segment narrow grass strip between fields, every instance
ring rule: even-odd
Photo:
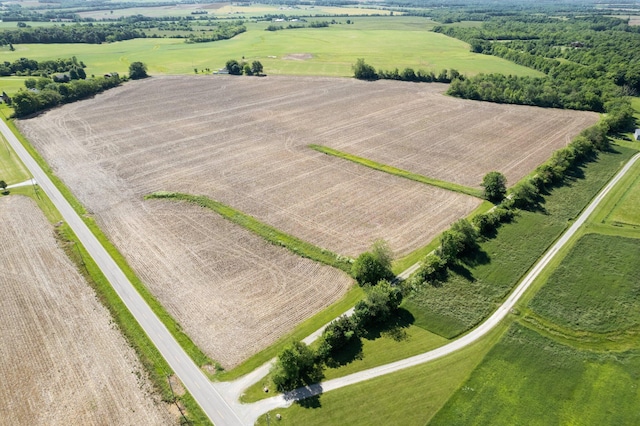
[[[53,172],[48,164],[30,144],[11,120],[4,120],[25,148],[45,172],[78,214],[82,217],[86,224],[103,246],[109,253],[145,301],[167,328],[185,351],[198,366],[209,365],[220,366],[197,347],[189,337],[182,331],[180,326],[148,290],[126,261],[124,257],[102,232],[93,219],[88,216],[85,209],[66,186]],[[124,334],[141,359],[145,358],[153,362],[157,359],[164,361],[145,333],[142,331],[138,333]],[[113,292],[115,298],[107,298],[107,308],[111,311],[126,311],[129,317],[113,316],[117,324],[123,331],[132,322],[139,326],[126,307],[96,266],[95,267],[104,282],[100,287],[105,286],[104,292]],[[149,373],[155,386],[159,389],[167,389],[166,377],[159,377],[152,369],[148,368]],[[193,404],[190,406],[185,403],[187,407],[196,418],[202,418],[204,423],[209,424],[209,420],[192,398]],[[153,348],[160,358],[149,357],[138,351],[145,347]],[[84,252],[84,265],[90,265],[88,253]],[[84,250],[74,234],[73,238],[80,250]],[[162,371],[172,372],[166,363]],[[184,395],[185,401],[192,397]],[[98,284],[102,282],[99,278],[95,280]],[[92,274],[92,278],[98,276]]]
[[[348,257],[342,256],[299,239],[285,233],[262,222],[251,216],[208,197],[181,193],[159,191],[145,196],[145,199],[164,199],[186,201],[214,211],[226,219],[241,226],[263,238],[272,244],[284,247],[295,254],[337,268],[350,275],[352,259]]]
[[[380,171],[396,176],[433,186],[479,198],[482,198],[482,192],[481,190],[457,184],[428,177],[414,173],[391,166],[376,162],[372,160],[357,156],[320,145],[310,144],[309,148],[325,154],[337,157],[343,159]]]

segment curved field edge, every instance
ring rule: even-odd
[[[172,401],[172,393],[166,377],[174,373],[148,338],[146,334],[126,307],[70,228],[65,223],[59,230],[59,237],[72,244],[66,244],[65,251],[87,281],[94,289],[100,300],[109,311],[126,340],[134,349],[155,387],[160,390],[163,398],[168,401]],[[25,148],[43,169],[94,234],[120,267],[137,290],[191,358],[200,366],[214,364],[185,334],[180,331],[180,327],[151,295],[139,279],[134,274],[122,256],[108,240],[65,185],[52,171],[48,165],[33,148],[11,121],[5,119],[7,124]],[[185,393],[180,399],[189,412],[189,416],[200,424],[210,424],[209,420],[189,393]],[[45,212],[48,218],[60,216],[56,213],[52,214],[55,209],[48,200],[43,201],[42,195],[38,194],[36,201],[40,207],[48,206]],[[77,247],[75,253],[70,247]]]
[[[159,191],[145,196],[145,199],[162,199],[186,201],[211,210],[217,213],[226,219],[256,234],[272,244],[284,247],[296,255],[316,261],[341,270],[350,275],[352,258],[339,255],[292,236],[264,223],[245,213],[205,196],[171,192]]]
[[[435,179],[391,166],[368,159],[320,145],[312,144],[308,147],[319,152],[359,164],[366,167],[389,174],[425,184],[478,198],[482,198],[482,191],[474,188],[468,187],[454,183]]]

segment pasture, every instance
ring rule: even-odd
[[[429,424],[433,425],[476,424],[508,425],[519,424],[535,425],[566,424],[594,425],[599,424],[638,424],[640,419],[638,387],[639,381],[637,373],[640,369],[640,346],[624,352],[593,351],[583,350],[557,342],[552,337],[543,335],[515,323],[507,333]]]
[[[176,422],[176,417],[154,392],[135,354],[112,323],[111,317],[59,246],[51,226],[32,200],[20,196],[0,197],[0,215],[3,219],[0,236],[3,264],[0,279],[3,295],[0,299],[0,318],[3,324],[0,334],[0,374],[3,384],[0,390],[0,410],[5,418],[19,424],[168,424]]]
[[[454,68],[464,74],[490,73],[495,72],[518,75],[542,75],[536,71],[493,56],[470,53],[467,43],[429,31],[435,23],[423,17],[391,17],[355,18],[355,24],[344,24],[318,29],[310,28],[270,32],[264,30],[266,23],[247,24],[248,31],[229,40],[207,43],[186,44],[183,39],[138,39],[98,45],[78,44],[57,44],[53,45],[33,44],[15,45],[15,51],[0,50],[0,61],[12,62],[22,57],[39,60],[76,56],[87,64],[86,74],[100,75],[109,72],[127,73],[130,62],[141,61],[148,65],[150,75],[167,74],[194,74],[194,68],[216,70],[224,67],[227,60],[244,58],[250,62],[258,59],[263,65],[266,74],[337,76],[352,76],[352,66],[360,57],[377,68],[388,69],[411,67],[439,73],[442,69]],[[305,54],[308,59],[300,60],[296,54]]]
[[[640,290],[640,240],[597,234],[587,234],[580,239],[529,305],[535,313],[561,326],[587,332],[604,333],[634,328],[640,330],[640,301],[637,296]]]
[[[249,214],[282,231],[340,254],[354,256],[367,249],[373,240],[384,237],[399,256],[423,246],[455,220],[468,214],[481,203],[478,199],[392,176],[310,150],[306,144],[333,140],[336,126],[352,133],[348,123],[374,138],[395,138],[391,125],[384,135],[376,123],[388,114],[390,123],[436,102],[463,101],[442,97],[443,85],[419,85],[385,81],[372,84],[351,79],[269,77],[265,78],[203,77],[161,77],[127,84],[86,101],[69,105],[18,123],[26,135],[95,218],[158,299],[200,347],[228,368],[290,331],[295,324],[340,298],[348,286],[348,277],[321,268],[266,244],[199,207],[141,199],[149,193],[162,190],[204,195]],[[415,120],[415,136],[421,138],[423,125],[434,131],[432,122]],[[496,159],[485,159],[487,171]],[[543,109],[530,108],[532,116]],[[450,156],[440,161],[456,162]]]

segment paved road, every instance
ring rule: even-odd
[[[0,130],[38,183],[40,187],[48,196],[102,271],[125,304],[170,366],[212,422],[217,425],[239,425],[243,423],[199,368],[192,361],[148,306],[126,277],[122,271],[36,162],[29,154],[11,131],[4,121],[0,120]]]
[[[543,256],[530,271],[506,300],[487,320],[468,334],[446,345],[431,351],[402,360],[321,383],[305,389],[300,389],[287,394],[278,396],[240,407],[243,412],[243,418],[255,421],[261,414],[274,409],[289,406],[293,401],[333,390],[421,364],[443,357],[461,349],[480,339],[495,327],[511,310],[526,291],[548,264],[575,234],[611,190],[628,171],[640,157],[637,153],[594,199],[569,228]]]

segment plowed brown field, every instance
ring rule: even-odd
[[[31,200],[24,197],[13,196],[0,199],[0,257],[2,261],[0,276],[0,324],[0,424],[41,425],[104,425],[177,424],[177,420],[157,396],[150,393],[151,389],[145,378],[145,374],[134,353],[111,322],[110,316],[56,243],[51,226]]]
[[[235,78],[231,76],[172,76],[130,83],[88,100],[64,106],[19,124],[22,130],[96,219],[167,309],[203,349],[226,366],[232,366],[343,294],[349,282],[346,276],[295,257],[197,207],[163,201],[141,201],[145,194],[160,190],[206,195],[250,214],[286,232],[339,253],[354,256],[368,248],[376,238],[385,238],[396,253],[405,254],[431,240],[436,234],[480,204],[477,199],[388,175],[307,149],[309,143],[324,144],[438,178],[476,186],[485,172],[496,169],[505,171],[510,179],[526,174],[577,131],[595,120],[595,114],[513,107],[463,101],[441,95],[446,86],[389,82],[366,83],[352,79],[271,77],[263,78]]]

